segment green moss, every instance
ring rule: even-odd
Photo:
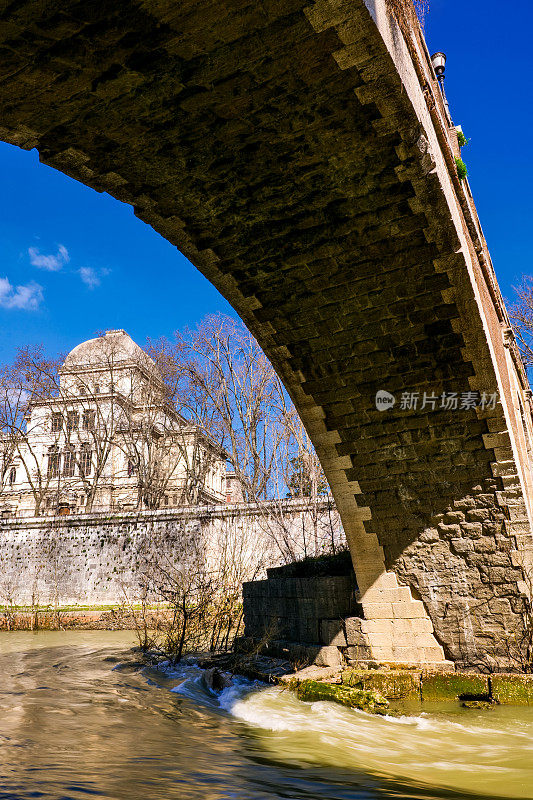
[[[420,698],[420,673],[413,671],[392,671],[382,672],[347,669],[342,674],[342,681],[343,685],[371,691],[376,691],[388,699]]]
[[[310,680],[305,680],[298,684],[290,684],[291,688],[295,689],[297,697],[303,701],[331,701],[349,707],[382,714],[388,706],[388,702],[379,692],[347,687],[339,684],[331,684]]]
[[[533,675],[496,675],[491,677],[491,692],[493,699],[502,704],[517,705],[533,705]]]
[[[429,701],[453,700],[465,695],[473,696],[488,695],[489,691],[488,680],[487,676],[481,675],[453,674],[435,674],[422,677],[422,701]]]

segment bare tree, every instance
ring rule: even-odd
[[[21,468],[34,500],[36,515],[40,513],[42,503],[48,492],[54,472],[47,466],[43,468],[40,446],[41,435],[44,431],[42,418],[32,419],[31,408],[56,395],[58,383],[57,376],[58,360],[45,358],[42,347],[26,347],[18,349],[14,364],[3,367],[0,378],[1,404],[3,484],[5,485],[8,470]],[[52,447],[57,446],[58,435],[53,438]],[[18,465],[10,467],[10,463],[16,459]]]
[[[257,547],[257,531],[240,520],[211,521],[199,529],[197,524],[186,523],[176,524],[170,529],[163,529],[152,526],[137,541],[136,559],[138,564],[136,579],[137,586],[123,586],[124,606],[135,621],[140,645],[144,649],[154,649],[166,654],[175,663],[186,653],[201,650],[217,651],[230,649],[236,636],[242,633],[243,620],[241,591],[243,580],[253,580],[264,568],[269,559],[267,552]]]
[[[164,375],[167,382],[172,381],[173,399],[183,417],[203,430],[226,451],[246,499],[253,502],[271,495],[277,444],[280,438],[279,419],[287,402],[278,377],[252,336],[231,318],[217,315],[205,319],[195,331],[176,332],[173,343],[163,340],[151,345],[150,352],[160,367],[170,369],[170,380]]]
[[[533,367],[533,277],[527,276],[523,276],[521,284],[515,289],[516,295],[516,300],[510,309],[510,316],[513,325],[522,359],[527,369]]]
[[[220,314],[206,318],[195,331],[176,332],[173,342],[165,340],[150,343],[149,351],[163,374],[171,402],[176,405],[181,415],[207,432],[225,451],[245,501],[257,504],[263,510],[263,530],[273,538],[283,559],[292,560],[305,554],[314,555],[334,547],[339,525],[333,523],[323,532],[324,500],[328,493],[327,482],[311,442],[275,371],[255,340],[241,323]],[[294,511],[286,501],[287,497],[307,499],[314,533],[309,538],[307,529],[295,531]],[[304,553],[301,546],[303,534]]]

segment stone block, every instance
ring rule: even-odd
[[[459,538],[451,540],[450,545],[453,552],[459,555],[474,551],[474,546],[473,542],[468,539]]]
[[[462,695],[484,695],[489,693],[489,684],[487,675],[453,674],[446,675],[440,674],[423,674],[421,682],[422,686],[421,691],[423,701],[431,701],[452,700],[457,699]]]
[[[465,520],[465,514],[463,511],[457,510],[458,511],[448,512],[444,514],[443,521],[445,525],[461,523]]]
[[[416,634],[427,633],[433,633],[434,629],[432,621],[427,617],[419,617],[406,620],[408,626],[408,630]]]
[[[353,645],[349,646],[342,651],[344,657],[349,665],[356,665],[361,662],[365,662],[372,659],[372,651],[369,645],[360,644],[362,645]]]
[[[387,670],[386,672],[350,669],[343,671],[341,677],[342,683],[348,686],[370,690],[376,690],[388,699],[420,698],[420,672],[414,671],[403,671]]]
[[[445,539],[451,539],[460,537],[461,533],[461,526],[458,524],[449,524],[439,523],[437,527],[439,533],[439,537]]]
[[[519,705],[533,705],[533,675],[493,675],[491,678],[491,694],[494,700],[502,704]]]
[[[421,650],[415,646],[400,646],[395,644],[392,648],[392,656],[390,659],[391,662],[401,665],[409,665],[425,663],[426,659]]]
[[[320,642],[325,645],[332,645],[338,647],[343,647],[352,642],[348,642],[345,633],[343,620],[339,619],[330,620],[328,619],[322,619],[320,622]]]
[[[466,511],[475,507],[476,504],[474,499],[470,497],[467,497],[460,500],[454,500],[453,502],[454,508]]]
[[[492,449],[495,448],[505,448],[509,447],[510,443],[509,433],[507,431],[503,431],[498,433],[487,433],[482,435],[483,440],[485,447]]]
[[[314,662],[317,666],[332,667],[340,666],[342,662],[342,658],[340,650],[334,646],[325,646],[320,648],[314,658]]]
[[[381,646],[371,645],[372,658],[378,663],[385,664],[390,663],[395,661],[392,645],[386,646]]]
[[[468,522],[485,522],[487,519],[487,511],[484,509],[470,509],[466,515]]]
[[[378,580],[379,586],[382,589],[392,589],[398,587],[398,582],[396,574],[393,572],[386,572],[381,574]]]
[[[393,604],[389,602],[390,603],[364,603],[364,611],[366,619],[391,619],[393,616]],[[403,603],[401,604],[394,604],[397,605],[404,605]]]
[[[420,541],[427,543],[433,543],[439,541],[440,538],[438,530],[434,528],[426,528],[420,535]]]
[[[367,637],[368,636],[382,636],[386,637],[386,642],[391,637],[394,624],[394,620],[390,619],[375,619],[371,620],[360,620],[359,626],[360,630],[359,636]],[[350,638],[354,637],[354,641],[350,643],[357,643],[361,640],[358,637],[357,627],[354,627],[350,632]]]
[[[393,611],[394,617],[408,619],[423,618],[427,616],[423,603],[417,600],[412,600],[408,603],[393,603]]]
[[[465,522],[461,523],[461,532],[464,537],[474,538],[478,538],[482,536],[483,532],[483,524],[478,521],[476,522]]]

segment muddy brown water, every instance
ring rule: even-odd
[[[458,705],[402,708],[400,716],[380,718],[327,703],[300,703],[290,692],[239,679],[221,694],[210,692],[203,683],[200,670],[192,662],[167,672],[146,669],[139,661],[132,632],[62,631],[0,633],[0,799],[51,798],[61,800],[104,798],[135,800],[266,800],[271,797],[298,800],[374,800],[380,798],[462,798],[533,798],[533,708],[500,707],[487,711],[461,709]]]

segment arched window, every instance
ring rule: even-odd
[[[13,466],[10,468],[9,475],[9,486],[13,486],[16,481],[16,468],[17,467]]]
[[[85,443],[81,446],[79,462],[79,470],[80,476],[84,477],[88,477],[91,473],[92,465],[92,452],[89,444]]]
[[[58,477],[60,470],[60,456],[59,447],[55,446],[50,447],[48,451],[48,467],[47,474],[49,478]]]
[[[101,385],[97,384],[95,386],[95,394],[100,394],[100,386]]]

